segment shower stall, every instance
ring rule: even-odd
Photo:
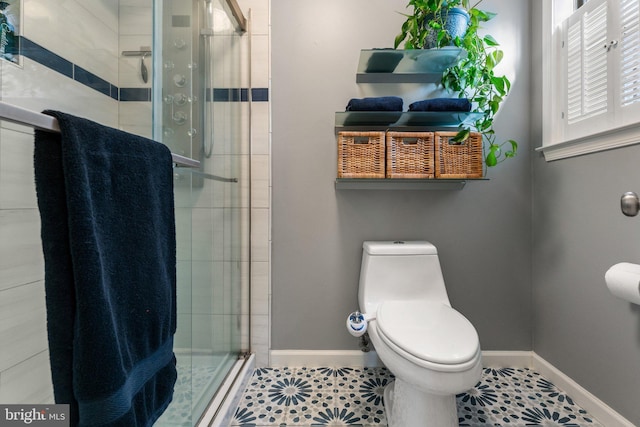
[[[176,168],[174,172],[177,242],[177,304],[178,318],[174,349],[176,354],[179,374],[172,403],[157,424],[161,426],[191,426],[207,423],[215,415],[217,403],[223,398],[230,380],[245,362],[249,353],[250,204],[250,83],[249,61],[250,45],[246,21],[234,0],[154,0],[153,83],[153,138],[170,146],[171,152],[200,161],[200,168]]]

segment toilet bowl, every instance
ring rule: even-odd
[[[380,359],[397,379],[385,389],[384,399],[389,427],[409,427],[424,426],[445,427],[458,425],[455,395],[471,388],[479,381],[481,374],[481,352],[477,332],[471,323],[460,313],[451,307],[446,291],[435,246],[427,242],[364,242],[359,289],[359,304],[361,310],[369,320],[367,329],[372,343]]]

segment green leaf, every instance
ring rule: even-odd
[[[510,158],[512,158],[516,156],[518,147],[518,143],[514,140],[509,140],[506,142],[510,143],[511,147],[511,150],[506,152],[505,153],[505,157]]]
[[[496,39],[492,36],[490,35],[486,35],[483,40],[484,40],[485,44],[486,44],[489,46],[499,46],[499,44]]]
[[[491,111],[494,115],[498,112],[500,104],[494,100],[493,99],[490,103]]]
[[[476,10],[478,11],[477,16],[479,21],[486,22],[491,20],[497,16],[497,13],[479,10],[477,9],[473,9],[471,10]]]
[[[459,143],[463,142],[467,140],[470,134],[470,129],[467,128],[462,130],[458,132],[454,138],[452,138],[453,143],[454,142]]]
[[[497,91],[502,95],[506,95],[505,86],[505,82],[503,78],[497,77],[491,77],[491,82],[494,86]]]
[[[497,50],[493,52],[492,51],[491,55],[494,56],[496,65],[500,63],[502,60],[504,56],[504,52],[501,50]]]
[[[490,151],[487,156],[485,160],[485,164],[486,163],[488,167],[492,167],[497,165],[497,158],[494,151]]]
[[[486,59],[486,68],[490,70],[494,68],[496,64],[493,56],[492,55],[488,55]]]

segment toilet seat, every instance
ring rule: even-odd
[[[415,363],[432,369],[441,366],[443,371],[465,369],[466,365],[475,363],[480,356],[479,339],[476,331],[472,324],[460,313],[449,306],[442,303],[423,301],[396,301],[385,301],[378,307],[376,320],[377,328],[383,341],[396,352],[411,360]]]

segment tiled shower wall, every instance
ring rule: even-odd
[[[0,403],[28,402],[33,403],[53,401],[48,359],[44,300],[43,261],[40,240],[40,224],[33,179],[33,129],[2,122],[0,126]],[[111,126],[118,125],[118,103],[111,95],[111,84],[118,84],[118,3],[96,0],[70,0],[62,3],[45,0],[24,0],[23,8],[24,16],[22,32],[31,57],[24,57],[22,67],[5,62],[0,63],[1,75],[1,100],[37,111],[45,109],[57,109],[89,118]],[[48,51],[53,52],[65,60],[59,62]]]
[[[144,46],[151,46],[151,0],[121,0],[120,4],[95,0],[70,0],[61,5],[47,0],[24,0],[22,34],[31,50],[21,67],[2,61],[0,65],[0,96],[2,101],[34,110],[56,109],[86,117],[104,124],[146,136],[151,136],[151,103],[146,100],[117,101],[119,86],[121,99],[128,88],[147,88],[151,83],[142,82],[139,71],[139,58],[122,58],[121,50],[137,50]],[[39,234],[40,224],[33,179],[33,129],[0,121],[0,403],[52,402],[46,335],[46,317],[44,304],[43,261]],[[252,33],[251,84],[261,94],[259,101],[251,103],[251,260],[251,348],[257,355],[257,366],[268,366],[270,287],[270,185],[269,56],[269,0],[241,0],[242,11],[252,10]],[[151,72],[151,58],[146,64]],[[64,59],[61,63],[54,54]]]
[[[260,367],[269,366],[270,334],[270,311],[271,293],[270,289],[271,243],[271,130],[270,114],[271,96],[269,89],[271,81],[270,66],[270,0],[238,0],[243,11],[251,10],[251,87],[264,94],[258,98],[254,93],[254,100],[251,104],[251,350],[256,356],[256,364]]]

